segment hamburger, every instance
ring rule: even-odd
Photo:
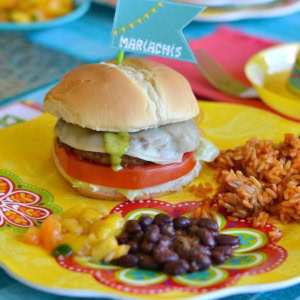
[[[199,113],[199,106],[188,82],[183,76],[171,68],[155,62],[136,58],[126,58],[120,66],[113,61],[105,63],[89,64],[78,67],[67,73],[57,85],[49,91],[45,98],[43,107],[44,111],[52,114],[58,118],[54,131],[55,135],[53,151],[54,163],[61,174],[79,193],[94,198],[114,200],[137,200],[156,197],[179,190],[199,175],[202,161],[211,162],[220,152],[210,141],[202,137],[194,119]]]

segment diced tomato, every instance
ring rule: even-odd
[[[51,252],[52,251],[59,245],[62,238],[61,229],[61,225],[60,221],[59,216],[55,215],[50,215],[43,223],[41,227],[41,240],[43,245],[45,249]]]
[[[38,228],[34,226],[31,226],[22,237],[21,241],[27,244],[34,245],[39,245],[41,242],[41,229]]]

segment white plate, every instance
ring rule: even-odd
[[[214,6],[215,7],[224,6],[222,7],[231,6],[240,6],[259,5],[276,1],[274,0],[181,0],[183,1],[180,0],[180,2],[184,2],[199,5],[204,5],[210,7]],[[174,0],[176,1],[178,0]]]
[[[300,11],[300,0],[276,0],[269,3],[262,4],[262,2],[259,3],[262,5],[256,5],[240,7],[233,7],[235,6],[219,8],[213,7],[212,3],[224,2],[226,0],[180,0],[181,2],[190,3],[206,3],[209,1],[211,7],[208,8],[198,15],[194,21],[215,22],[220,22],[233,21],[247,19],[270,18],[289,15]],[[95,3],[108,5],[114,7],[115,7],[116,0],[93,0]],[[272,1],[270,0],[228,0],[236,3],[239,1]]]
[[[202,13],[198,15],[195,21],[217,22],[232,21],[240,20],[245,19],[270,18],[284,16],[300,11],[300,0],[277,0],[273,2],[265,5],[261,5],[244,7],[216,8],[208,8]]]

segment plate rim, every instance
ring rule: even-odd
[[[26,286],[38,291],[54,295],[61,296],[65,296],[78,298],[83,297],[93,299],[91,298],[107,297],[110,299],[116,299],[116,297],[121,300],[126,300],[139,299],[139,295],[131,295],[126,296],[124,295],[98,291],[86,289],[71,289],[47,287],[41,284],[35,283],[23,278],[16,274],[7,267],[4,263],[0,261],[0,268],[5,271],[6,274],[18,282]],[[224,288],[219,290],[193,296],[184,297],[181,299],[192,300],[212,300],[230,296],[239,295],[250,293],[250,294],[264,292],[268,292],[286,288],[293,286],[300,283],[300,275],[290,279],[269,283],[260,284],[252,285],[245,285],[234,287],[230,287]]]

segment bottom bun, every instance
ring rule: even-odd
[[[200,161],[197,161],[195,167],[186,175],[166,183],[140,190],[128,190],[106,187],[96,185],[78,181],[74,178],[70,177],[64,170],[60,163],[58,158],[56,155],[54,148],[52,152],[54,163],[58,170],[67,182],[77,191],[81,194],[89,197],[104,200],[126,201],[127,200],[140,200],[153,198],[158,197],[174,192],[181,190],[185,186],[189,184],[192,180],[198,176],[202,167]]]

